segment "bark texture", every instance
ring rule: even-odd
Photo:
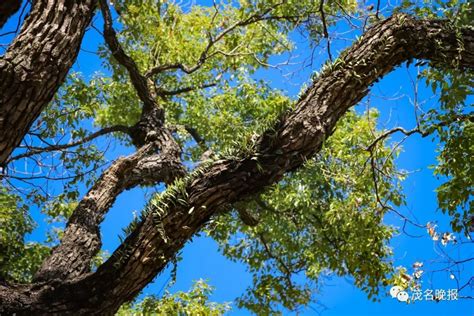
[[[159,137],[152,142],[142,147],[135,153],[127,157],[119,158],[104,172],[100,178],[80,202],[69,220],[60,244],[53,251],[52,255],[44,261],[35,277],[35,281],[43,281],[51,279],[62,279],[78,277],[90,271],[91,261],[101,248],[99,225],[104,218],[105,213],[109,210],[120,193],[139,185],[152,185],[160,182],[171,183],[177,178],[184,176],[185,171],[179,159],[180,150],[170,133],[166,130],[162,129]],[[157,143],[161,144],[161,148],[166,148],[156,155]]]
[[[258,139],[254,153],[238,159],[228,159],[215,161],[189,176],[178,187],[174,187],[158,205],[150,205],[147,214],[133,232],[105,263],[94,273],[80,273],[69,279],[51,278],[33,285],[17,286],[0,285],[0,313],[32,314],[37,315],[52,313],[83,315],[112,315],[124,302],[133,298],[161,271],[192,236],[218,211],[261,190],[266,186],[280,180],[284,173],[299,167],[318,150],[333,131],[336,123],[348,109],[358,103],[367,93],[371,85],[403,62],[415,58],[424,59],[449,67],[466,67],[474,70],[474,30],[470,28],[463,29],[460,33],[452,29],[447,21],[431,20],[417,20],[405,15],[396,15],[375,25],[331,66],[326,68],[297,103],[295,110],[285,115],[276,126]],[[102,211],[98,209],[89,217],[100,218]],[[120,160],[109,169],[111,173],[116,174],[114,167],[121,164]],[[116,190],[122,187],[116,184],[109,190]],[[82,256],[73,254],[77,259]],[[130,170],[137,168],[137,163]]]
[[[5,55],[0,58],[0,167],[4,164],[11,153],[21,141],[33,122],[52,98],[62,83],[77,56],[85,30],[90,22],[96,5],[95,0],[39,0],[33,2],[30,14],[23,24],[20,33],[9,47]],[[9,0],[5,3],[13,3],[14,1]]]
[[[91,261],[101,248],[99,225],[119,194],[138,185],[151,185],[161,182],[170,184],[178,177],[185,176],[185,170],[180,159],[181,149],[175,140],[170,130],[164,127],[164,112],[158,105],[156,96],[151,88],[152,82],[141,74],[132,58],[127,55],[120,45],[113,28],[111,15],[106,1],[99,1],[104,18],[104,38],[114,57],[127,71],[143,105],[141,119],[127,131],[138,151],[129,157],[118,159],[102,176],[88,193],[81,201],[70,218],[60,245],[54,249],[52,255],[44,261],[35,277],[35,281],[45,281],[53,279],[68,279],[80,276],[90,271]]]

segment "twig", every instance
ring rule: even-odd
[[[251,16],[244,20],[236,22],[220,33],[215,37],[208,33],[208,43],[206,47],[202,52],[199,57],[197,63],[193,66],[187,66],[181,63],[176,63],[165,65],[161,65],[154,67],[145,73],[145,77],[149,78],[155,75],[164,71],[171,70],[180,70],[187,74],[190,74],[200,69],[207,59],[215,55],[209,53],[212,47],[229,33],[239,27],[248,25],[272,18],[277,18],[275,17],[265,17],[265,16],[282,3],[278,3],[260,13],[257,13]]]
[[[377,20],[380,20],[379,14],[380,10],[380,0],[377,0],[376,12],[375,17]]]
[[[376,144],[381,141],[385,139],[389,136],[397,132],[401,132],[406,136],[410,136],[414,134],[419,134],[423,137],[426,137],[433,133],[438,127],[444,127],[456,121],[467,121],[474,122],[474,114],[464,114],[466,115],[461,114],[454,117],[448,120],[439,122],[439,123],[434,124],[429,128],[432,128],[432,131],[424,131],[418,127],[411,130],[407,130],[402,127],[396,127],[385,132],[378,136],[366,149],[368,151],[372,151]]]
[[[8,160],[7,163],[12,161],[31,156],[47,152],[58,151],[77,146],[83,144],[103,135],[115,132],[129,133],[129,127],[122,125],[117,125],[105,128],[104,128],[85,137],[77,141],[66,144],[56,145],[51,145],[47,147],[31,147],[30,146],[31,150],[27,152],[13,157]]]
[[[324,9],[324,0],[321,0],[320,2],[319,11],[320,11],[323,28],[323,32],[324,36],[327,40],[327,48],[328,56],[331,62],[333,60],[330,48],[330,41],[328,32],[327,27],[325,14]]]
[[[171,90],[169,91],[159,87],[157,87],[156,92],[157,90],[157,95],[162,97],[165,96],[172,96],[192,91],[197,90],[203,89],[211,87],[216,86],[216,83],[207,83],[209,84],[204,84],[196,86],[191,86],[187,87],[179,88],[175,90]]]

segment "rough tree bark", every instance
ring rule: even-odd
[[[171,184],[173,180],[184,175],[185,171],[179,159],[179,150],[176,149],[174,141],[169,133],[163,133],[160,144],[166,144],[165,148],[174,148],[177,152],[162,151],[156,155],[157,142],[153,142],[143,146],[135,153],[127,157],[117,159],[102,175],[92,188],[82,199],[69,220],[60,245],[53,250],[53,254],[45,260],[35,277],[35,281],[42,281],[55,278],[64,279],[78,277],[89,271],[91,266],[90,262],[101,247],[100,233],[98,227],[102,221],[105,214],[110,208],[119,194],[124,191],[139,185],[151,185],[161,182]]]
[[[184,245],[217,211],[258,192],[266,186],[279,180],[284,173],[299,167],[320,148],[333,131],[335,125],[348,109],[358,103],[366,94],[373,83],[403,62],[415,58],[424,59],[449,67],[463,67],[474,69],[474,30],[470,28],[463,29],[460,33],[452,29],[447,21],[433,20],[417,20],[405,15],[396,15],[375,25],[331,66],[324,70],[298,102],[294,110],[283,117],[274,129],[265,133],[258,139],[254,153],[241,158],[215,161],[185,178],[180,185],[169,188],[170,192],[161,205],[149,205],[147,214],[119,248],[96,272],[81,270],[65,275],[53,273],[30,285],[0,285],[0,313],[34,314],[38,315],[47,313],[101,315],[112,315],[124,302],[131,299],[163,269]],[[122,163],[130,157],[116,162],[107,172],[123,172],[123,178],[138,167],[136,161],[130,165]],[[112,188],[102,193],[114,195],[116,191],[127,188],[127,182],[112,181]],[[90,227],[96,229],[107,206],[92,210],[95,221]],[[71,256],[81,259],[81,255],[72,251]],[[113,169],[123,164],[127,166],[117,170]]]
[[[141,74],[133,59],[128,56],[120,45],[112,25],[112,18],[106,1],[100,1],[101,8],[104,16],[104,38],[115,59],[127,69],[132,83],[136,90],[140,99],[143,103],[141,118],[128,132],[134,144],[138,149],[136,153],[126,158],[118,159],[102,176],[82,200],[70,218],[59,246],[54,249],[52,255],[44,261],[35,277],[35,281],[43,281],[56,278],[65,279],[77,277],[90,271],[91,261],[101,248],[100,233],[98,227],[104,216],[120,193],[139,185],[149,185],[161,182],[171,184],[175,178],[183,176],[186,172],[180,161],[181,149],[170,132],[164,125],[164,112],[157,102],[157,97],[151,88],[153,82]]]
[[[91,20],[97,0],[39,0],[33,2],[30,14],[24,23],[19,34],[10,46],[4,56],[0,57],[0,167],[4,164],[11,153],[19,144],[29,129],[32,123],[51,100],[63,81],[77,56],[84,33]],[[13,10],[2,10],[4,5],[11,9],[15,4],[19,6],[22,2],[9,0],[0,5],[0,28],[2,17],[8,18]]]

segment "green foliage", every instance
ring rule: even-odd
[[[314,298],[313,294],[324,277],[334,274],[352,276],[356,284],[372,297],[378,293],[379,286],[387,282],[393,269],[389,260],[391,251],[386,245],[394,230],[383,224],[382,219],[386,210],[380,207],[376,198],[372,170],[367,164],[369,157],[366,147],[373,141],[372,127],[378,115],[372,110],[367,116],[359,116],[353,112],[348,113],[319,154],[313,159],[309,160],[301,170],[288,175],[279,183],[254,200],[238,206],[247,208],[257,215],[260,221],[257,227],[244,226],[236,213],[222,215],[207,229],[210,236],[217,240],[223,253],[229,258],[244,263],[253,276],[253,286],[238,301],[240,307],[244,307],[258,314],[277,313],[280,306],[293,310],[310,303]],[[396,177],[394,164],[388,148],[378,145],[375,151],[376,157],[380,157],[381,174],[378,174],[377,188],[379,196],[388,205],[399,206],[403,200],[398,182],[402,179],[383,177],[382,173]]]
[[[471,221],[474,214],[474,201],[473,197],[474,191],[474,123],[468,121],[455,124],[451,124],[449,128],[440,131],[439,136],[443,144],[438,157],[438,164],[434,170],[435,174],[447,179],[441,186],[437,188],[438,202],[440,208],[443,212],[447,212],[452,218],[451,224],[454,231],[459,232],[464,231],[467,235],[470,230]]]
[[[194,283],[192,288],[187,292],[179,292],[172,294],[167,291],[160,298],[153,295],[149,296],[138,302],[126,304],[121,307],[117,314],[125,316],[134,315],[159,315],[163,316],[172,315],[183,316],[192,315],[215,316],[221,315],[230,310],[230,303],[219,303],[209,302],[209,297],[214,289],[201,279]]]
[[[472,196],[474,192],[474,176],[473,163],[474,149],[472,145],[473,137],[473,112],[468,111],[472,105],[472,99],[474,83],[474,73],[467,69],[458,69],[435,64],[422,69],[420,77],[425,79],[426,83],[439,98],[439,107],[432,109],[420,119],[420,124],[425,132],[438,138],[438,164],[433,167],[435,176],[446,181],[437,190],[439,208],[450,215],[452,219],[451,226],[454,231],[469,234],[469,224],[474,214],[474,202]],[[470,1],[451,0],[447,1],[435,0],[437,1],[423,1],[424,5],[411,1],[403,1],[400,9],[423,18],[443,18],[450,21],[450,27],[459,32],[458,49],[460,54],[465,48],[460,39],[460,27],[471,27],[474,19],[474,3]],[[456,57],[450,61],[455,67],[459,61]]]
[[[33,230],[34,225],[27,208],[21,201],[20,197],[7,191],[4,187],[0,187],[0,280],[4,280],[14,282],[26,282],[30,281],[34,273],[49,252],[49,248],[36,242],[32,242],[24,243],[24,237]]]
[[[395,11],[403,11],[417,16],[423,18],[444,18],[450,21],[454,26],[467,26],[471,25],[474,18],[474,5],[472,1],[448,0],[449,1],[441,0],[434,0],[436,1],[428,0],[415,1],[409,0],[403,0],[401,4]]]
[[[452,219],[451,226],[454,231],[468,234],[471,219],[474,215],[474,201],[472,197],[474,192],[474,147],[473,143],[474,137],[474,128],[473,123],[474,113],[468,109],[472,108],[472,99],[474,83],[474,72],[470,71],[450,70],[435,68],[427,68],[421,74],[426,80],[426,84],[432,87],[433,92],[438,94],[440,106],[429,111],[422,119],[422,125],[427,133],[433,133],[439,138],[438,149],[439,154],[437,158],[438,164],[434,166],[434,174],[445,181],[437,190],[439,208],[450,215]]]
[[[322,35],[322,26],[319,20],[312,17],[319,9],[319,3],[312,1],[252,1],[244,0],[237,3],[217,2],[215,6],[193,6],[189,8],[167,1],[149,1],[123,0],[114,2],[121,25],[119,36],[124,49],[136,62],[141,72],[145,73],[154,67],[178,64],[193,71],[187,75],[179,66],[155,73],[150,78],[157,92],[164,91],[172,92],[184,88],[192,88],[193,92],[161,97],[160,104],[166,110],[168,125],[183,125],[190,122],[198,123],[199,132],[207,132],[209,125],[217,123],[215,130],[230,116],[230,123],[240,124],[238,114],[243,114],[246,126],[253,123],[246,114],[251,106],[254,111],[259,109],[258,102],[285,102],[281,100],[265,100],[265,96],[272,98],[279,97],[259,83],[252,83],[249,77],[259,69],[269,67],[269,58],[292,50],[293,46],[288,33],[300,26],[310,29],[313,41],[317,41]],[[132,125],[137,121],[139,112],[138,98],[129,81],[127,72],[111,56],[107,48],[102,47],[99,54],[104,60],[104,67],[112,72],[110,77],[98,73],[90,83],[72,81],[72,85],[79,88],[87,86],[96,97],[95,106],[95,123],[103,127],[116,124]],[[325,11],[329,14],[343,7],[348,13],[356,9],[356,1],[348,0],[336,3],[329,0],[325,5]],[[205,125],[201,121],[212,111],[213,116]],[[183,143],[191,139],[188,134],[181,132]],[[247,106],[243,113],[237,108],[233,109],[234,105]],[[212,89],[198,88],[207,84],[213,85]],[[223,114],[221,120],[217,120],[218,114]]]
[[[265,127],[276,121],[283,111],[289,108],[290,100],[282,95],[280,91],[272,90],[263,82],[254,82],[243,73],[239,78],[239,84],[235,86],[226,85],[220,92],[207,98],[193,94],[187,96],[188,107],[183,115],[181,122],[186,125],[193,126],[204,139],[214,152],[219,153],[238,148],[246,148],[244,143],[254,136]],[[193,156],[197,161],[202,153],[202,148],[197,147],[192,150]]]

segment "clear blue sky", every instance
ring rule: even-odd
[[[349,278],[334,277],[327,280],[321,289],[318,299],[321,305],[312,305],[323,316],[353,315],[474,315],[474,300],[445,301],[437,303],[424,301],[413,304],[400,303],[388,295],[388,287],[380,296],[381,302],[375,303],[368,300],[364,293],[354,286]],[[183,259],[179,264],[176,284],[171,287],[170,291],[189,290],[193,280],[201,278],[205,279],[216,288],[211,300],[220,302],[231,301],[240,295],[251,282],[251,277],[242,264],[229,261],[220,254],[214,241],[205,237],[200,237],[185,246],[182,255]],[[437,211],[436,195],[434,190],[441,182],[433,177],[429,166],[436,163],[435,157],[436,143],[430,138],[422,139],[417,136],[411,136],[403,145],[404,151],[397,160],[398,168],[413,172],[404,183],[404,189],[407,196],[407,207],[401,208],[401,212],[414,217],[421,223],[437,221],[441,230],[449,231],[449,219]],[[416,79],[416,68],[402,66],[375,86],[370,100],[371,106],[375,106],[381,111],[380,128],[400,125],[410,129],[415,126],[414,122],[413,107],[406,98],[393,98],[402,95],[412,95],[413,91],[410,78]],[[135,189],[124,193],[119,197],[102,225],[104,248],[112,252],[118,244],[118,236],[132,218],[132,212],[141,210],[146,202],[141,189]],[[423,235],[423,238],[414,238],[401,234],[390,241],[394,251],[395,264],[410,267],[413,262],[418,261],[428,262],[439,257],[437,249],[424,230],[409,227],[408,231],[415,235]],[[285,78],[280,71],[274,70],[259,72],[258,76],[270,82],[273,87],[286,90],[289,95],[296,96],[300,89],[302,83],[307,82],[312,70],[318,70],[318,64],[325,59],[325,55],[316,56],[316,62],[313,68],[301,70],[299,65],[282,72],[298,71],[290,78]],[[101,69],[100,62],[95,55],[87,52],[96,50],[102,39],[95,30],[89,29],[83,43],[83,48],[73,69],[88,76]],[[423,290],[429,288],[449,290],[456,287],[455,281],[450,278],[447,272],[433,274],[431,278],[424,279]],[[168,271],[157,277],[144,291],[144,294],[160,293],[169,279]],[[34,210],[34,216],[39,222],[38,229],[27,239],[32,240],[43,240],[46,227],[43,219],[38,210]],[[474,256],[473,246],[461,248],[463,252],[457,253],[452,249],[446,248],[456,260]],[[309,53],[306,40],[295,34],[293,38],[298,46],[297,54],[308,57]],[[459,276],[461,284],[474,275],[474,264],[464,265],[464,269]],[[387,223],[399,226],[403,223],[398,216],[389,214],[386,219]],[[432,94],[420,83],[420,99],[429,98]],[[118,146],[107,156],[122,155],[129,151]],[[249,315],[247,311],[234,309],[229,315]],[[12,19],[6,29],[15,27],[16,20]],[[303,315],[317,315],[313,310],[308,309]],[[343,47],[348,43],[338,42],[335,47]],[[468,289],[464,295],[474,295]],[[94,24],[101,27],[101,21]],[[394,140],[401,139],[397,135]]]

